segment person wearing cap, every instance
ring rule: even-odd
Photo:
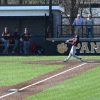
[[[83,19],[80,14],[77,14],[77,16],[74,21],[72,25],[76,26],[75,27],[75,34],[79,35],[83,24],[84,23]]]
[[[23,42],[23,48],[24,54],[29,54],[30,41],[31,36],[30,33],[29,33],[27,28],[24,28],[24,32],[21,37]]]
[[[5,26],[4,31],[2,34],[2,40],[4,47],[3,54],[8,54],[9,43],[10,35],[9,30],[8,32],[8,27],[6,27]]]
[[[94,20],[91,15],[92,14],[89,14],[86,20],[86,26],[87,38],[93,38],[94,37],[93,30]]]

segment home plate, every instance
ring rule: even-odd
[[[19,92],[19,89],[9,89],[8,92]]]

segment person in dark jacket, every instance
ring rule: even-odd
[[[2,40],[4,47],[3,54],[8,54],[9,42],[10,34],[7,27],[6,28],[5,26],[4,31],[2,34]]]
[[[13,52],[14,54],[17,49],[19,44],[20,35],[17,28],[16,27],[15,31],[12,36],[13,36],[14,41],[14,45],[12,50],[12,54]]]
[[[30,33],[29,34],[27,27],[26,29],[25,27],[24,32],[21,37],[22,37],[23,44],[23,48],[24,54],[29,54],[30,41],[31,36]]]

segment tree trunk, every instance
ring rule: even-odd
[[[71,6],[70,13],[71,19],[71,23],[73,23],[74,19],[76,16],[78,12],[78,8],[76,6],[76,0],[71,0]]]

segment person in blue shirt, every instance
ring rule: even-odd
[[[94,19],[92,18],[91,14],[89,14],[87,19],[86,20],[86,26],[87,38],[94,38],[93,27],[94,23]]]
[[[83,18],[79,15],[81,14],[77,14],[77,16],[74,21],[72,25],[76,26],[75,27],[75,35],[79,35],[81,33],[82,27],[82,26],[84,23]]]

